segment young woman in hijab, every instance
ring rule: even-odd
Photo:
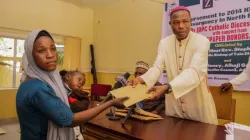
[[[72,127],[79,125],[86,122],[90,120],[96,116],[104,110],[111,106],[119,107],[123,107],[123,102],[128,99],[126,97],[114,99],[94,108],[74,114],[69,107],[68,99],[66,91],[58,71],[56,68],[57,60],[57,52],[55,44],[52,37],[47,31],[43,30],[35,30],[30,33],[25,41],[25,52],[23,56],[23,62],[22,62],[24,70],[23,76],[25,80],[20,86],[17,93],[16,99],[16,103],[17,113],[19,118],[21,130],[21,140],[74,140],[74,132]]]

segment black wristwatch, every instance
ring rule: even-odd
[[[169,83],[165,83],[167,84],[163,84],[168,86],[168,88],[165,93],[166,94],[168,94],[172,92],[172,88],[170,84]]]

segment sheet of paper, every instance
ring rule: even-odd
[[[240,124],[232,122],[231,123],[225,124],[226,130],[225,130],[227,133],[226,138],[229,140],[234,140],[232,139],[239,140],[248,139],[250,136],[250,127],[245,125]]]
[[[248,131],[250,131],[250,127],[245,125],[232,122],[231,123],[225,124],[226,129],[230,132],[234,132],[233,131],[234,128],[243,130]]]
[[[152,94],[147,93],[148,91],[148,89],[146,85],[142,85],[140,84],[138,85],[134,88],[130,86],[124,87],[111,91],[111,94],[117,98],[124,97],[129,97],[129,99],[124,102],[124,104],[127,108],[128,107],[134,104],[147,98],[151,96]]]

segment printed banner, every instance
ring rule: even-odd
[[[223,83],[227,82],[242,72],[246,66],[250,53],[250,0],[173,0],[165,4],[165,10],[163,16],[163,24],[162,39],[173,33],[169,24],[170,18],[169,13],[173,8],[179,5],[185,6],[191,11],[192,25],[192,31],[201,34],[205,36],[210,40],[211,44],[209,55],[209,59],[208,72],[209,75],[208,80],[208,85],[218,86]],[[243,85],[236,90],[250,91],[250,80]]]

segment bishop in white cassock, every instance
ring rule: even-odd
[[[171,89],[171,92],[168,92],[165,97],[165,111],[167,116],[171,116],[186,119],[198,121],[206,123],[217,124],[217,117],[215,105],[211,94],[207,85],[207,76],[208,58],[208,54],[210,47],[210,43],[208,39],[200,34],[194,33],[190,31],[191,26],[191,22],[190,11],[186,8],[181,6],[174,8],[172,12],[170,13],[171,17],[171,21],[170,23],[174,34],[167,37],[161,40],[159,44],[158,50],[158,54],[153,67],[148,70],[149,71],[140,77],[134,80],[134,83],[145,83],[149,87],[153,87],[152,90],[156,93],[152,96],[158,97]],[[156,83],[165,67],[167,71],[167,80],[171,82],[165,86],[152,86]]]

